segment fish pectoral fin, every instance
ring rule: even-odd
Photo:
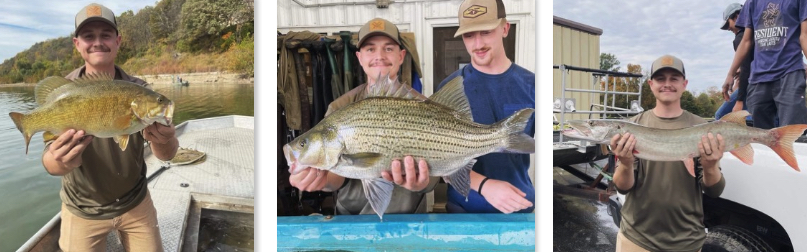
[[[115,137],[113,137],[114,141],[119,144],[119,148],[120,147],[122,151],[125,151],[128,145],[129,137],[128,133],[127,135],[122,135]]]
[[[131,125],[132,117],[129,115],[123,115],[125,116],[120,116],[114,119],[113,124],[114,129],[121,130],[127,129]]]
[[[393,183],[382,178],[376,178],[374,179],[361,179],[365,195],[374,211],[375,211],[381,220],[383,220],[383,215],[387,208],[390,202],[392,196],[392,192],[394,188]]]
[[[686,158],[688,159],[681,160],[683,161],[688,172],[691,176],[696,177],[694,169],[695,168],[694,159],[690,158]]]
[[[751,165],[753,164],[753,157],[754,153],[753,149],[750,144],[746,144],[745,146],[730,151],[730,153],[746,164]]]
[[[473,167],[477,160],[473,159],[466,164],[461,168],[456,171],[452,174],[443,177],[450,185],[462,195],[465,196],[467,202],[470,189],[470,173]]]
[[[43,140],[44,142],[48,142],[54,140],[56,140],[58,137],[58,135],[56,135],[49,131],[45,131],[43,134]]]
[[[382,161],[383,154],[379,153],[364,152],[366,153],[346,154],[341,156],[343,160],[347,164],[358,167],[371,167],[375,166]]]

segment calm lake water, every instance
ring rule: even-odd
[[[23,136],[16,128],[13,122],[7,115],[11,112],[27,113],[36,108],[33,86],[19,87],[0,87],[0,251],[15,251],[55,215],[60,209],[61,202],[59,198],[60,177],[50,176],[41,165],[41,158],[44,147],[40,131],[32,137],[29,148],[29,153],[25,156],[25,145]],[[170,85],[157,85],[152,88],[158,92],[165,95],[175,103],[174,122],[178,124],[187,120],[227,115],[241,115],[254,116],[254,85],[217,83],[193,85],[186,87],[178,87]]]

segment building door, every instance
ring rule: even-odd
[[[470,56],[466,50],[461,36],[456,38],[453,37],[459,26],[453,27],[437,27],[433,29],[434,60],[433,87],[433,92],[436,91],[437,86],[448,76],[455,71],[466,64],[470,64]],[[505,53],[511,61],[515,61],[515,46],[517,26],[511,22],[509,34],[504,40]]]

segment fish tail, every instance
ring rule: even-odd
[[[770,130],[770,134],[774,136],[775,140],[768,146],[773,150],[790,166],[797,171],[800,171],[793,150],[793,142],[802,135],[807,128],[807,124],[794,124],[772,129]]]
[[[33,134],[30,133],[25,130],[25,126],[24,121],[25,115],[21,113],[15,112],[10,112],[9,114],[18,130],[22,133],[25,139],[26,147],[26,155],[28,152],[28,148],[30,140]]]
[[[530,154],[535,152],[535,143],[533,138],[523,132],[534,111],[532,108],[526,108],[519,111],[502,121],[498,122],[496,126],[504,128],[507,135],[507,142],[504,148],[503,152],[510,153]]]

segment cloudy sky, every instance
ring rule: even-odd
[[[664,54],[671,54],[681,58],[684,62],[689,82],[688,90],[702,92],[713,86],[719,87],[724,80],[734,53],[732,42],[734,37],[733,33],[719,29],[722,23],[722,13],[726,6],[733,2],[745,3],[743,0],[735,1],[720,0],[710,1],[691,0],[669,1],[644,0],[630,1],[593,0],[555,0],[553,4],[553,15],[602,29],[603,33],[600,39],[600,52],[614,54],[621,63],[620,71],[625,71],[628,63],[641,65],[643,71],[648,70],[653,60]]]
[[[25,0],[21,1],[0,1],[0,62],[12,57],[36,43],[57,37],[69,36],[74,29],[74,19],[77,12],[85,6],[93,2],[92,0],[78,1]],[[154,6],[157,0],[129,0],[125,1],[108,1],[98,2],[111,9],[117,15],[128,10],[137,11],[148,5]]]

